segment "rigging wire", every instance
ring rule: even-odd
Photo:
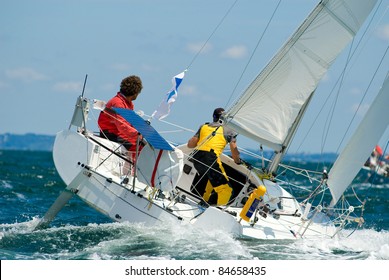
[[[227,107],[233,96],[247,69],[252,60],[255,53],[256,53],[260,43],[261,43],[263,38],[269,27],[279,7],[282,0],[279,0],[266,26],[257,42],[256,46],[255,47],[240,76],[236,84],[231,93],[229,98],[226,103],[225,107]]]
[[[307,139],[308,135],[312,132],[311,131],[317,122],[319,117],[324,109],[329,100],[339,83],[342,75],[342,72],[341,75],[339,75],[338,79],[334,85],[320,109],[313,121],[311,125],[300,143],[300,144],[296,150],[296,151],[300,151],[301,148]],[[350,57],[350,61],[355,56],[356,50],[360,48],[359,47],[362,41],[362,38],[364,38],[372,23],[372,21],[375,17],[382,3],[382,0],[381,0],[379,5],[378,5],[371,18],[361,37],[361,39],[357,44],[354,51],[353,51],[351,56]],[[343,71],[347,70],[344,66]]]
[[[231,6],[227,11],[215,28],[205,42],[200,49],[195,55],[192,60],[187,67],[186,70],[188,70],[194,62],[210,40],[212,36],[213,36],[220,26],[224,21],[227,16],[236,4],[238,1],[239,0],[235,0],[233,4]]]
[[[313,122],[307,133],[298,147],[298,151],[305,141],[308,135],[312,129],[322,111],[327,103],[334,92],[336,87],[338,87],[336,98],[333,105],[332,104],[332,109],[330,115],[327,120],[326,125],[326,129],[325,135],[322,142],[321,153],[323,153],[324,147],[327,137],[329,133],[330,124],[332,121],[332,119],[338,99],[340,90],[342,86],[345,76],[345,72],[351,67],[348,67],[352,58],[353,58],[358,50],[360,50],[360,46],[362,39],[366,37],[366,34],[370,27],[372,23],[372,21],[375,17],[380,6],[382,2],[382,0],[377,7],[373,15],[360,39],[357,44],[354,51],[353,50],[351,54],[352,44],[350,47],[350,51],[349,51],[345,66],[342,71],[342,72],[333,88],[324,103]],[[338,153],[340,147],[344,140],[346,135],[349,130],[363,100],[362,99],[351,121],[350,122],[348,127],[343,136],[342,140],[337,148],[336,153]],[[382,58],[380,63],[369,84],[369,88],[383,60],[388,50],[387,48]],[[355,193],[354,193],[355,197],[362,203]],[[367,93],[368,89],[367,89],[363,98],[364,98]],[[354,39],[351,43],[354,44]]]
[[[338,152],[340,148],[340,147],[344,140],[346,135],[350,128],[360,108],[362,103],[365,98],[374,79],[378,71],[381,66],[384,59],[389,49],[389,45],[388,45],[382,58],[376,70],[373,75],[372,79],[371,79],[367,88],[359,104],[358,105],[357,110],[355,110],[354,114],[346,130],[338,147],[336,152]]]
[[[261,43],[263,38],[267,31],[282,1],[283,0],[279,0],[270,18],[255,47],[252,53],[241,74],[236,84],[231,93],[229,98],[226,103],[225,107],[227,107],[231,100],[247,69],[252,60],[255,53],[256,53],[260,43]],[[239,0],[235,0],[233,4],[231,6],[227,11],[210,35],[200,49],[195,55],[189,64],[186,68],[186,70],[190,70],[189,69],[202,51],[219,28],[238,1]]]
[[[354,43],[354,39],[353,39],[350,47],[349,50],[345,65],[340,76],[340,82],[334,103],[330,114],[326,122],[328,121],[327,126],[327,128],[324,137],[322,140],[321,155],[324,151],[324,147],[330,130],[331,124],[333,120],[335,109],[338,102],[338,101],[344,80],[345,75],[347,67],[349,64],[352,54],[352,47]]]

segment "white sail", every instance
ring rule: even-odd
[[[369,109],[362,121],[346,146],[335,162],[328,175],[329,177],[327,184],[331,192],[333,199],[330,205],[335,205],[338,200],[357,174],[387,128],[389,124],[389,118],[383,113],[387,112],[387,107],[389,103],[389,77],[388,75],[378,95],[369,108]]]
[[[289,133],[293,134],[292,127],[301,109],[316,88],[320,80],[337,56],[355,35],[375,5],[376,0],[357,1],[353,0],[327,0],[319,3],[309,16],[245,91],[242,96],[226,113],[225,118],[228,126],[239,133],[280,152]]]

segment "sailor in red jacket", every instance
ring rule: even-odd
[[[111,108],[117,108],[134,109],[133,101],[137,98],[143,88],[141,79],[137,76],[133,75],[123,79],[120,86],[120,91],[111,99],[107,103],[104,110],[100,114],[98,120],[98,124],[100,131],[100,136],[109,140],[120,143],[129,151],[130,158],[133,162],[135,159],[136,146],[138,137],[138,131],[122,117],[114,112]],[[140,135],[140,141],[142,138]]]

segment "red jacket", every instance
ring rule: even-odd
[[[138,135],[138,131],[133,127],[122,117],[118,114],[114,114],[109,110],[105,110],[100,113],[98,120],[98,124],[101,131],[107,131],[116,135],[132,144],[130,150],[135,150],[136,146],[136,142]],[[127,100],[119,91],[116,96],[109,100],[106,105],[106,108],[113,108],[113,107],[129,109],[133,110],[134,106],[132,102]]]

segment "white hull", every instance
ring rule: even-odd
[[[247,194],[248,183],[236,182],[241,185],[241,189],[235,200],[229,207],[221,209],[211,206],[206,208],[198,204],[199,199],[190,191],[190,187],[195,177],[194,169],[182,175],[178,183],[179,192],[175,192],[175,196],[165,192],[160,192],[130,176],[127,184],[121,184],[123,178],[121,170],[125,161],[105,148],[116,150],[117,144],[92,135],[86,137],[82,134],[68,130],[57,133],[53,154],[55,165],[61,177],[68,186],[66,191],[70,191],[99,212],[118,222],[142,223],[149,226],[159,223],[171,223],[188,224],[208,230],[222,230],[239,237],[248,237],[258,239],[285,239],[308,238],[320,236],[333,236],[336,230],[333,224],[329,222],[325,215],[319,213],[314,218],[315,222],[302,219],[302,209],[296,200],[287,192],[277,184],[267,180],[262,180],[255,174],[242,165],[234,165],[238,170],[233,171],[241,176],[249,178],[250,182],[256,186],[261,184],[267,187],[267,192],[264,198],[264,203],[269,205],[273,213],[267,213],[266,218],[258,212],[247,222],[238,217],[244,206],[241,202]],[[233,160],[223,154],[223,163],[232,168]],[[184,163],[191,167],[191,163],[185,156]],[[182,147],[184,154],[190,152]]]

